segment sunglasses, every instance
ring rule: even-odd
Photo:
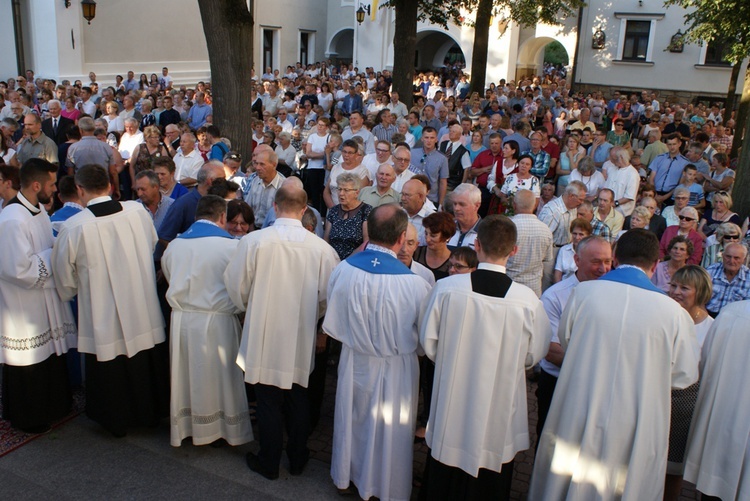
[[[739,240],[741,236],[737,235],[726,235],[722,238],[724,238],[724,240]]]
[[[685,216],[680,215],[679,217],[678,215],[679,220],[684,221],[696,221],[696,219],[687,217]]]

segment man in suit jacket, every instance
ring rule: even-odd
[[[66,118],[61,115],[62,107],[60,101],[51,99],[48,103],[48,108],[50,117],[42,121],[42,132],[56,143],[58,146],[67,141],[67,133],[70,128],[75,127],[75,123],[73,120]]]
[[[639,201],[638,205],[645,207],[651,212],[652,216],[646,229],[655,234],[659,240],[660,240],[667,227],[667,223],[665,218],[659,214],[656,213],[657,203],[655,199],[651,197],[644,197]],[[627,216],[624,221],[623,229],[628,230],[630,227],[631,216]]]

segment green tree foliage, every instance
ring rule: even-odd
[[[678,6],[686,9],[685,19],[686,29],[684,41],[690,43],[707,43],[718,40],[726,41],[725,54],[726,59],[735,65],[741,63],[750,53],[750,3],[746,0],[666,0],[665,6]],[[734,210],[744,218],[750,215],[750,147],[742,149],[733,190]],[[744,132],[750,129],[750,68],[745,73],[742,96],[736,119],[736,127],[732,149],[732,154],[736,153],[743,140]],[[727,110],[728,115],[732,110]]]
[[[554,41],[549,44],[545,47],[544,62],[548,63],[564,65],[569,65],[569,57],[567,52],[560,42]]]

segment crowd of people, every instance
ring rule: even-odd
[[[563,70],[547,66],[543,75],[490,84],[483,95],[469,92],[469,76],[456,66],[415,75],[411,109],[392,88],[391,73],[326,62],[266,70],[250,82],[252,138],[226,138],[213,122],[211,83],[176,86],[166,67],[158,74],[118,77],[113,85],[101,86],[92,72],[87,83],[36,78],[33,72],[0,83],[0,246],[0,361],[3,365],[3,418],[25,432],[42,433],[71,408],[71,386],[85,385],[87,415],[116,436],[170,417],[172,445],[242,445],[254,440],[252,421],[257,421],[258,454],[247,453],[247,467],[269,480],[278,479],[285,434],[289,474],[302,474],[309,457],[307,438],[318,422],[328,366],[339,367],[331,474],[341,494],[407,500],[416,481],[423,499],[508,499],[515,454],[530,447],[526,390],[527,370],[538,383],[537,452],[529,499],[583,498],[677,499],[683,475],[709,499],[743,498],[748,410],[730,382],[746,377],[741,322],[750,318],[749,220],[731,211],[736,159],[730,159],[734,114],[717,104],[665,102],[649,90],[605,97],[572,90]],[[413,443],[425,440],[431,453],[421,479],[412,479]],[[252,159],[243,159],[237,145],[251,143]]]

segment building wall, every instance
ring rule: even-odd
[[[13,11],[11,1],[0,2],[0,42],[2,45],[4,54],[0,61],[0,80],[7,80],[8,78],[17,76],[19,70],[17,66],[13,19]]]
[[[673,35],[684,28],[684,10],[676,7],[665,8],[658,2],[631,0],[619,0],[613,5],[609,0],[591,0],[584,12],[581,36],[579,38],[579,55],[575,83],[585,84],[591,87],[614,88],[653,89],[665,94],[678,95],[677,90],[686,96],[726,93],[731,72],[731,67],[716,67],[703,65],[705,48],[695,45],[685,45],[682,53],[674,53],[667,50]],[[624,27],[627,19],[652,21],[652,28],[649,39],[649,50],[645,63],[620,60],[624,43]],[[592,49],[592,35],[598,29],[604,30],[606,36],[605,49]]]

